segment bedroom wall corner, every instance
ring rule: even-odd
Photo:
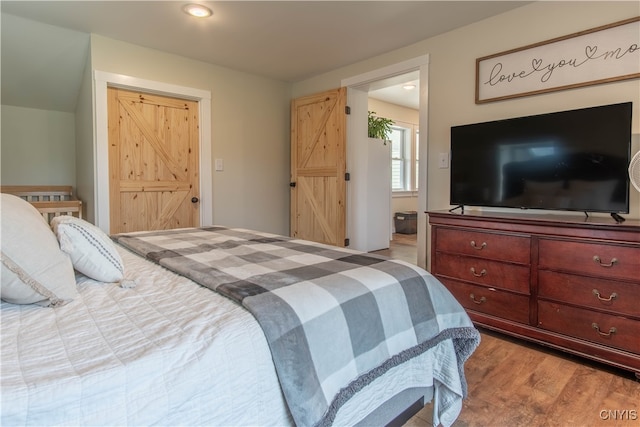
[[[75,184],[76,190],[76,196],[83,201],[83,218],[86,218],[90,223],[95,223],[95,151],[94,146],[95,142],[94,131],[94,110],[93,105],[91,49],[90,47],[83,74],[76,106],[75,117],[75,130],[76,138],[75,142],[76,164],[76,180]]]

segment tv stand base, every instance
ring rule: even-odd
[[[617,222],[615,223],[621,223],[625,221],[625,218],[616,213],[611,213],[611,217]]]

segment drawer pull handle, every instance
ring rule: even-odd
[[[483,303],[486,302],[486,298],[484,296],[482,297],[478,300],[476,300],[474,295],[473,293],[469,295],[471,299],[475,304],[479,304],[478,305]]]
[[[472,274],[476,277],[482,277],[486,275],[487,273],[486,269],[483,269],[479,272],[481,273],[477,273],[474,267],[471,267],[470,270]]]
[[[610,302],[615,299],[617,298],[617,293],[613,292],[610,296],[609,298],[604,298],[602,297],[597,289],[593,289],[592,292],[600,301],[605,302]]]
[[[488,243],[484,242],[479,246],[477,246],[475,241],[472,240],[470,243],[471,247],[472,247],[477,250],[481,250],[487,246],[487,244]]]
[[[611,327],[608,333],[600,331],[599,325],[596,323],[592,323],[592,328],[596,330],[598,334],[604,337],[610,337],[617,332],[617,329],[615,327]]]
[[[602,262],[599,256],[597,255],[596,254],[593,258],[593,261],[599,264],[600,266],[605,267],[611,267],[618,262],[617,258],[612,258],[610,263],[607,264]]]

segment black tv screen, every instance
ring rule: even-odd
[[[450,201],[452,205],[581,211],[588,212],[629,213],[629,186],[628,169],[631,151],[632,102],[609,105],[451,127],[451,180]]]

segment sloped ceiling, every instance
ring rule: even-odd
[[[3,104],[32,108],[70,112],[74,111],[84,69],[89,53],[90,35],[86,33],[67,29],[9,15],[2,13],[1,28],[2,32],[1,43],[1,77],[2,81],[1,98]]]
[[[180,9],[188,2],[162,1],[4,1],[0,3],[2,14],[2,103],[54,110],[73,111],[83,68],[86,64],[89,47],[89,34],[93,33],[206,62],[289,82],[294,82],[409,45],[529,3],[522,1],[236,1],[202,2],[213,10],[214,15],[206,19],[198,19],[185,15]]]

